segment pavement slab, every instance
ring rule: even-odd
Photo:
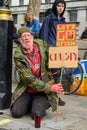
[[[50,129],[57,130],[61,130],[66,127],[82,120],[80,118],[67,115],[63,115],[65,114],[59,116],[57,122],[55,121],[55,117],[54,113],[50,113],[50,109],[49,112],[48,112],[46,117],[43,119],[42,118],[41,126],[41,130],[42,130],[43,127],[44,129],[45,130],[52,130]],[[0,125],[0,128],[3,128],[9,130],[29,130],[27,129],[32,130],[33,127],[33,130],[37,128],[34,128],[34,122],[31,118],[27,116],[28,117],[23,117],[20,119],[14,119],[9,117],[7,118],[3,117],[5,118],[0,118],[0,121],[2,121],[2,125]],[[7,122],[4,122],[4,120],[7,120]]]
[[[58,108],[59,110],[62,114],[57,117],[57,121],[56,122],[56,117],[55,112],[54,114],[51,110],[51,108],[46,111],[46,116],[42,119],[41,123],[41,127],[39,128],[35,128],[34,125],[34,119],[33,121],[29,115],[23,116],[23,117],[18,119],[12,118],[11,114],[9,109],[2,110],[3,114],[0,115],[0,130],[37,130],[35,129],[40,130],[40,129],[43,130],[87,130],[87,96],[73,95],[60,95],[60,96],[66,103],[66,105],[64,106],[59,106]]]

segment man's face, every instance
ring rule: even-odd
[[[58,14],[59,15],[63,12],[65,7],[64,8],[64,3],[58,3],[57,8],[56,6]]]
[[[31,50],[33,47],[33,40],[34,38],[32,34],[28,32],[26,32],[22,34],[20,40],[21,43],[23,48],[27,50]]]

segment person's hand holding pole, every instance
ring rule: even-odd
[[[64,90],[64,88],[63,88],[61,83],[57,84],[52,84],[50,90],[52,92],[56,92],[57,94],[61,94]]]

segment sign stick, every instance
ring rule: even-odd
[[[59,98],[56,98],[57,107],[56,110],[56,123],[58,119],[58,115],[59,115],[62,113],[58,110],[58,106]],[[60,84],[62,80],[63,70],[64,66],[63,68],[63,58],[62,61],[62,65],[60,78]],[[57,95],[58,95],[58,94],[57,93]]]

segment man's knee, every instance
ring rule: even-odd
[[[17,118],[19,118],[25,115],[25,112],[23,112],[20,110],[18,110],[13,107],[11,110],[12,117]]]
[[[38,115],[38,114],[42,117],[44,117],[46,114],[46,108],[47,110],[50,106],[50,104],[47,98],[48,97],[42,96],[36,96],[32,104],[32,109],[31,113],[32,117]]]

